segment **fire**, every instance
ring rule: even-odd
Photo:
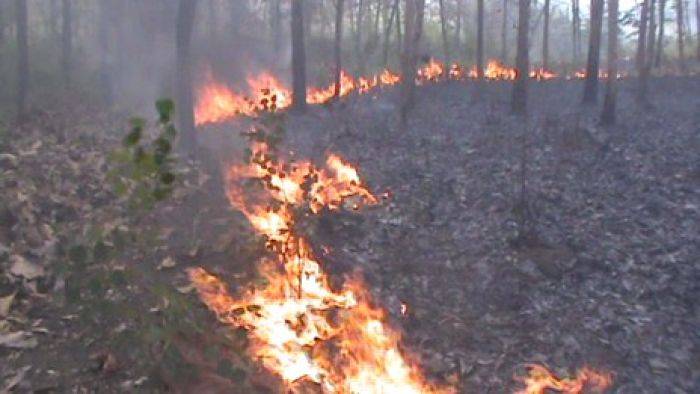
[[[369,92],[369,91],[377,86],[379,82],[377,75],[368,78],[362,77],[361,76],[358,80],[358,92],[359,94],[363,94]]]
[[[595,392],[604,392],[612,383],[612,375],[609,373],[604,373],[598,372],[586,367],[578,371],[575,377],[571,378],[558,378],[543,366],[537,365],[528,365],[529,373],[527,377],[519,378],[526,387],[521,390],[516,392],[516,394],[544,394],[550,390],[554,390],[561,393],[568,394],[579,394],[584,392],[584,389],[589,389]]]
[[[454,63],[450,65],[449,72],[448,71],[449,78],[455,80],[459,80],[463,79],[467,76],[467,72],[466,71],[462,65],[458,63]]]
[[[387,85],[387,86],[396,84],[400,82],[402,77],[398,74],[394,73],[390,70],[389,69],[385,69],[379,76],[382,85]]]
[[[491,80],[515,80],[518,75],[518,71],[514,68],[509,67],[496,60],[490,60],[487,65],[484,71],[484,78]]]
[[[384,312],[373,305],[372,297],[363,282],[357,278],[349,279],[338,292],[333,290],[321,263],[315,256],[307,241],[294,233],[295,213],[306,207],[312,213],[340,208],[346,200],[355,198],[357,204],[374,204],[378,201],[363,184],[356,169],[336,155],[328,155],[324,168],[317,168],[308,162],[294,164],[275,160],[264,143],[253,145],[253,153],[250,165],[230,167],[227,176],[229,201],[246,215],[254,229],[266,239],[268,247],[277,257],[262,261],[260,273],[267,283],[233,297],[222,281],[199,268],[190,270],[189,275],[201,299],[222,323],[246,329],[251,340],[250,355],[268,370],[278,375],[292,391],[301,381],[317,383],[323,392],[344,393],[386,393],[390,392],[413,393],[450,392],[432,386],[423,378],[414,361],[400,348],[400,333],[389,326]],[[251,202],[244,196],[243,183],[252,178],[262,182],[266,191],[262,202]]]
[[[540,81],[553,79],[558,77],[559,76],[555,73],[549,70],[545,69],[541,67],[530,71],[530,77]]]
[[[417,83],[423,83],[428,81],[433,82],[440,80],[443,76],[444,72],[444,64],[432,58],[427,64],[423,66],[418,69],[416,79]]]

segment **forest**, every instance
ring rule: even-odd
[[[466,393],[552,394],[700,393],[700,57],[700,0],[91,0],[0,0],[0,393],[86,393],[90,392],[350,394]]]

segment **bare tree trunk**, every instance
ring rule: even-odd
[[[462,3],[463,0],[456,0],[456,22],[454,39],[455,43],[455,48],[457,48],[457,57],[460,58],[459,51],[461,47],[461,40],[462,20],[463,16]]]
[[[638,41],[636,57],[636,65],[638,76],[638,80],[639,84],[636,98],[638,103],[642,104],[646,103],[646,96],[648,80],[648,69],[646,66],[646,53],[647,31],[648,16],[649,0],[644,0],[641,8],[640,23],[638,35]],[[609,75],[608,78],[613,78],[613,75]]]
[[[402,61],[402,69],[403,79],[401,96],[400,121],[402,125],[404,125],[409,111],[412,109],[415,99],[415,91],[416,57],[416,51],[422,32],[422,28],[425,4],[423,0],[405,0],[405,34],[403,46]]]
[[[651,0],[649,7],[649,28],[647,44],[646,57],[646,65],[651,71],[651,66],[653,62],[655,52],[656,36],[656,13],[655,15],[656,2],[655,0]]]
[[[49,27],[52,39],[58,41],[59,33],[58,25],[59,15],[60,14],[59,9],[59,3],[58,5],[59,0],[50,0],[49,9],[50,16],[49,17]]]
[[[180,148],[183,152],[187,152],[191,155],[195,155],[197,150],[197,139],[194,122],[192,83],[191,41],[197,2],[196,0],[180,0],[177,13],[176,35],[177,95],[178,107],[177,111],[178,119],[178,126],[182,135],[182,140]]]
[[[581,47],[581,28],[580,9],[580,5],[579,0],[572,0],[572,62],[575,68],[580,63]]]
[[[392,7],[388,22],[385,30],[383,47],[382,52],[382,63],[383,67],[386,67],[388,63],[388,55],[389,43],[391,32],[393,22],[397,15],[398,11],[399,4],[399,0],[394,0],[394,4]]]
[[[402,28],[401,9],[399,5],[397,5],[396,12],[396,23],[397,43],[397,47],[398,57],[401,58],[401,56],[403,49],[403,45]],[[404,23],[405,21],[405,15],[404,17]]]
[[[4,2],[0,2],[0,47],[1,49],[4,44],[5,38],[4,32],[5,34],[5,28],[4,9],[5,5]]]
[[[62,68],[64,83],[66,87],[70,86],[71,79],[72,47],[72,13],[71,9],[72,7],[71,0],[62,0]]]
[[[477,44],[476,63],[477,79],[479,80],[483,79],[484,71],[484,0],[477,0]]]
[[[341,88],[341,53],[342,31],[342,27],[344,4],[344,0],[336,0],[336,5],[335,37],[334,53],[335,61],[335,98],[339,97]]]
[[[684,53],[684,42],[683,5],[683,0],[677,0],[676,3],[677,39],[679,62],[679,67],[682,74],[687,72]]]
[[[293,90],[293,109],[298,112],[304,112],[306,109],[306,65],[304,35],[304,0],[292,0],[292,16],[291,20],[292,42],[292,68]]]
[[[279,55],[281,50],[282,35],[281,28],[281,0],[274,0],[271,4],[271,21],[273,50],[275,55]]]
[[[100,66],[99,75],[102,94],[106,105],[112,105],[113,101],[113,93],[110,69],[111,63],[110,58],[112,50],[110,36],[111,14],[109,4],[111,0],[99,0],[99,15],[98,38],[100,49]]]
[[[550,8],[550,0],[545,0],[544,5],[544,15],[543,38],[542,68],[548,69],[549,57],[549,30]]]
[[[363,50],[362,41],[362,36],[364,8],[364,0],[359,0],[358,5],[356,17],[355,36],[355,48],[357,63],[358,70],[359,74],[365,74],[365,55]]]
[[[529,44],[528,40],[530,17],[530,0],[518,0],[518,24],[517,37],[516,60],[516,67],[518,71],[512,92],[511,110],[515,114],[525,114],[527,109],[527,88],[529,77]]]
[[[605,125],[613,125],[615,122],[617,89],[616,87],[617,61],[618,56],[617,52],[618,42],[618,0],[608,0],[608,50],[607,57],[608,65],[607,65],[609,77],[606,81],[606,90],[603,107],[601,115],[601,123]]]
[[[597,102],[598,90],[598,81],[601,37],[602,27],[602,19],[604,0],[591,0],[591,29],[589,39],[589,46],[586,69],[586,76],[584,88],[583,101],[584,104],[593,104]]]
[[[502,18],[501,33],[501,55],[500,57],[502,62],[507,63],[507,38],[508,12],[508,0],[503,0]]]
[[[666,0],[659,0],[659,28],[655,58],[654,64],[656,68],[660,67],[663,56],[664,37],[665,17],[665,12]]]
[[[450,64],[450,53],[448,39],[446,14],[444,4],[444,0],[439,0],[439,13],[441,26],[442,40],[443,42],[444,60],[446,64]]]
[[[28,25],[27,4],[25,0],[15,0],[16,24],[16,35],[18,51],[17,62],[17,73],[18,77],[17,81],[16,103],[17,121],[20,123],[25,120],[27,108],[26,103],[28,90],[29,78],[28,49]]]
[[[700,0],[696,0],[695,2],[696,8],[696,56],[699,62],[700,60]]]

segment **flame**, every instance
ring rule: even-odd
[[[431,58],[428,63],[418,69],[416,78],[416,82],[420,84],[426,82],[433,82],[437,81],[441,79],[444,73],[444,64],[432,58]]]
[[[548,70],[541,67],[530,71],[530,78],[534,78],[534,79],[542,81],[545,80],[550,80],[558,77],[559,76],[555,73],[549,70]]]
[[[386,85],[388,86],[396,84],[400,82],[402,77],[398,74],[394,73],[389,69],[385,69],[379,76],[382,85]]]
[[[515,80],[518,75],[518,71],[514,68],[509,67],[496,60],[490,60],[487,65],[486,69],[484,71],[484,78],[492,80]]]
[[[516,394],[544,394],[551,390],[566,394],[581,394],[585,388],[591,389],[595,392],[602,392],[609,388],[612,383],[612,374],[605,372],[599,372],[586,367],[578,371],[575,377],[571,378],[559,378],[544,367],[539,365],[528,365],[529,372],[527,377],[522,378],[518,378],[526,387],[516,392]]]
[[[245,214],[254,229],[266,239],[268,248],[274,252],[277,258],[264,260],[260,267],[260,274],[265,280],[265,286],[251,288],[234,297],[221,280],[198,267],[187,272],[201,299],[222,323],[246,329],[251,340],[250,355],[266,368],[280,377],[292,391],[298,382],[307,381],[318,383],[324,392],[343,393],[415,393],[450,392],[428,384],[411,358],[400,347],[401,334],[387,324],[385,313],[373,305],[371,295],[362,281],[356,278],[347,280],[340,291],[334,291],[322,266],[305,240],[294,233],[295,211],[306,206],[313,214],[325,209],[338,209],[346,199],[355,198],[358,204],[374,204],[378,201],[363,184],[356,169],[335,154],[328,155],[324,168],[317,168],[309,162],[287,163],[273,159],[264,143],[253,144],[251,163],[246,166],[231,166],[227,174],[227,194],[231,203]],[[261,201],[250,201],[244,195],[243,184],[252,178],[261,181],[266,191]]]
[[[461,64],[457,63],[453,63],[450,67],[448,72],[449,78],[455,80],[459,80],[464,79],[467,75],[467,73],[465,69]]]

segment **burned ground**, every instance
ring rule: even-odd
[[[335,276],[360,270],[396,325],[403,330],[406,348],[419,356],[426,371],[438,381],[457,381],[467,393],[505,392],[518,386],[513,378],[528,362],[544,363],[564,376],[585,365],[615,373],[614,393],[692,393],[700,387],[698,317],[700,233],[700,81],[696,78],[669,78],[652,81],[653,107],[640,110],[633,102],[634,80],[622,81],[618,126],[607,130],[596,125],[597,114],[579,107],[580,82],[568,81],[533,83],[531,95],[535,96],[528,121],[507,116],[510,83],[490,83],[479,97],[471,84],[448,83],[419,87],[417,107],[404,128],[397,128],[394,91],[350,98],[330,108],[313,107],[308,115],[289,117],[284,147],[299,156],[320,158],[325,151],[338,152],[356,165],[374,192],[391,191],[391,200],[362,212],[331,213],[304,226]],[[224,328],[198,303],[185,278],[184,267],[201,265],[227,279],[235,290],[255,280],[254,262],[265,253],[261,243],[224,198],[216,159],[211,165],[189,172],[182,194],[139,221],[139,225],[156,225],[158,244],[138,243],[103,263],[112,271],[127,271],[126,284],[100,294],[117,305],[106,314],[92,313],[96,307],[64,300],[64,275],[54,268],[64,254],[46,258],[30,238],[43,237],[18,232],[27,216],[20,201],[5,211],[2,244],[28,243],[25,250],[3,250],[1,296],[17,292],[7,320],[11,332],[25,331],[23,346],[0,346],[0,374],[6,382],[23,373],[17,384],[21,390],[78,391],[85,389],[104,391],[156,390],[242,392],[274,384],[253,370],[243,355],[244,339]],[[102,191],[104,165],[92,156],[109,149],[115,137],[101,143],[75,135],[88,134],[105,141],[102,118],[55,132],[39,122],[26,137],[52,135],[56,145],[36,148],[55,151],[55,163],[78,163],[59,167],[55,176],[81,185],[80,190],[60,190],[60,182],[33,187],[13,186],[29,197],[33,221],[80,233],[82,220],[108,220],[92,212],[107,212],[111,193]],[[245,145],[238,134],[246,125],[238,122],[202,130],[201,136],[216,157],[237,160]],[[3,171],[34,171],[38,180],[43,170],[25,142],[8,148],[15,158],[3,157]],[[35,271],[18,272],[16,254],[25,256],[45,271],[30,280]],[[75,199],[92,211],[76,211]],[[408,305],[407,317],[399,313],[402,302]],[[162,350],[165,342],[178,351]]]

